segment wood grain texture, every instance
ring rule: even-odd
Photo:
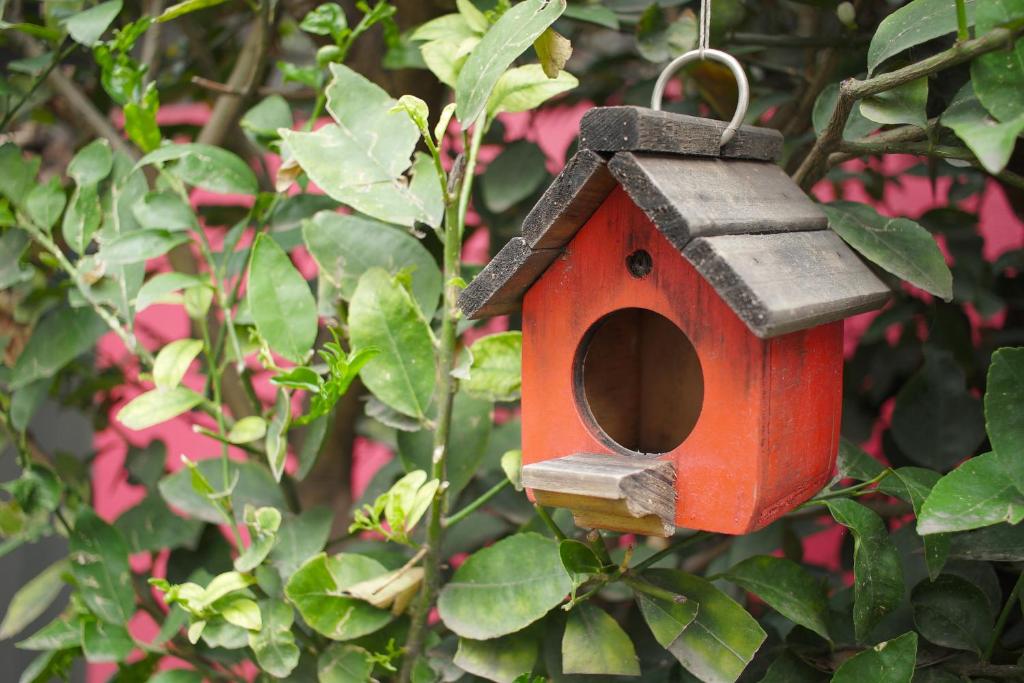
[[[458,305],[468,318],[478,318],[511,313],[520,310],[522,295],[559,255],[559,249],[531,249],[522,237],[515,237],[508,242],[460,295]]]
[[[586,113],[581,122],[580,144],[583,148],[605,152],[630,151],[672,153],[683,155],[776,161],[781,157],[783,136],[776,130],[744,125],[739,128],[733,140],[720,149],[719,144],[726,122],[655,110],[635,106],[596,107]]]
[[[686,335],[696,352],[703,378],[703,399],[695,426],[683,442],[658,459],[672,461],[676,468],[676,526],[734,534],[745,533],[769,523],[814,494],[829,479],[838,445],[842,389],[842,322],[836,322],[768,339],[757,338],[714,289],[619,188],[615,190],[526,294],[523,301],[523,465],[580,453],[619,454],[587,419],[585,400],[575,379],[580,346],[593,326],[614,311],[642,307],[666,317]],[[641,248],[650,254],[653,268],[645,278],[632,277],[626,266],[626,256]],[[689,406],[673,403],[679,419],[685,419]]]
[[[692,238],[715,235],[820,230],[827,228],[827,218],[822,210],[795,185],[782,168],[772,163],[752,161],[730,161],[623,152],[615,155],[609,164],[612,174],[633,200],[680,251],[684,249]]]
[[[563,247],[579,228],[593,213],[615,186],[616,182],[608,170],[605,159],[598,153],[584,149],[574,155],[525,218],[522,227],[522,234],[528,245],[534,249]]]
[[[812,232],[760,235],[731,235],[696,239],[686,249],[684,255],[712,285],[729,306],[758,337],[767,338],[835,321],[882,306],[890,297],[890,290],[831,229]]]
[[[626,518],[618,521],[618,530],[637,527],[637,520],[642,520],[643,529],[650,529],[650,516],[659,520],[665,536],[674,532],[675,500],[675,468],[672,462],[617,455],[583,453],[524,465],[522,472],[522,484],[533,491],[539,503],[570,508],[574,513],[581,512],[602,516],[607,524],[616,518]]]

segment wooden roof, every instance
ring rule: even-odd
[[[524,220],[521,237],[512,238],[461,295],[459,303],[466,316],[476,318],[518,311],[523,296],[618,184],[677,249],[700,272],[756,335],[767,338],[845,318],[881,306],[889,297],[889,290],[828,226],[825,214],[776,164],[783,138],[777,131],[743,125],[729,144],[718,150],[718,140],[725,123],[636,107],[593,108],[581,121],[580,148]]]

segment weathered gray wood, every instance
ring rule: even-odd
[[[769,162],[679,157],[675,156],[620,152],[610,162],[611,172],[633,200],[678,249],[683,250],[691,239],[704,236],[827,229],[827,216],[791,180],[779,166]]]
[[[560,249],[531,249],[522,237],[515,237],[508,242],[460,295],[458,305],[468,318],[478,318],[511,313],[519,310],[523,294],[533,284],[560,253]]]
[[[559,248],[569,242],[578,230],[591,216],[601,203],[615,187],[616,183],[608,170],[605,160],[599,153],[584,149],[579,151],[566,165],[523,221],[522,234],[530,248]]]
[[[604,152],[627,151],[655,152],[699,156],[776,161],[781,157],[783,136],[776,130],[744,125],[739,128],[733,140],[720,149],[719,144],[726,122],[631,106],[593,108],[585,114],[581,122],[580,147]]]
[[[531,489],[539,502],[570,508],[581,525],[660,535],[670,535],[674,529],[676,500],[674,463],[668,461],[604,454],[574,454],[554,459],[525,465],[522,469],[522,485]]]
[[[684,255],[715,288],[718,293],[758,337],[768,338],[838,320],[881,306],[890,297],[890,290],[832,230],[760,235],[728,235],[694,239],[684,251]]]

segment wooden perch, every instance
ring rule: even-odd
[[[600,528],[624,532],[666,537],[673,535],[676,504],[675,469],[672,462],[619,455],[591,454],[575,454],[568,456],[525,465],[522,470],[522,484],[532,490],[538,504],[571,509],[577,526],[587,528]]]

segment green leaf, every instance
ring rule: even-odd
[[[459,72],[456,87],[457,119],[466,126],[475,121],[483,111],[493,89],[500,77],[518,56],[524,52],[564,11],[566,6],[565,0],[526,0],[510,8],[490,28],[473,50]]]
[[[314,133],[280,131],[295,159],[313,182],[331,197],[363,213],[383,221],[409,226],[419,221],[435,227],[440,224],[443,208],[440,186],[431,160],[422,154],[417,156],[421,161],[414,166],[411,183],[403,174],[410,166],[410,158],[420,137],[417,127],[403,111],[393,111],[395,101],[377,85],[343,65],[331,63],[332,80],[327,88],[328,110],[338,125],[323,126]],[[336,164],[338,157],[347,160],[344,165]]]
[[[90,48],[95,45],[120,12],[122,8],[122,0],[110,0],[81,11],[76,11],[69,16],[64,25],[71,37],[80,44]]]
[[[1013,151],[1017,139],[1024,129],[1024,115],[1000,123],[991,118],[972,89],[972,85],[969,81],[958,93],[940,119],[942,124],[952,129],[974,154],[985,170],[993,174],[1001,172],[1008,162]]]
[[[667,648],[686,670],[705,683],[732,683],[736,681],[766,638],[766,634],[750,614],[728,596],[706,580],[677,570],[653,569],[644,572],[644,578],[656,585],[687,598],[696,610],[696,617]],[[672,610],[670,618],[678,623],[684,615]],[[659,629],[666,628],[666,624],[659,624]],[[664,606],[664,601],[658,600],[658,604]]]
[[[56,599],[64,586],[63,575],[69,568],[67,560],[62,559],[49,566],[19,588],[10,600],[0,626],[0,640],[5,640],[20,633],[46,610]]]
[[[285,467],[287,456],[287,440],[286,436],[291,420],[291,406],[289,393],[283,389],[278,389],[271,421],[268,427],[265,442],[265,450],[268,465],[276,481],[280,482]]]
[[[478,399],[463,393],[457,393],[453,401],[452,424],[448,447],[447,466],[447,479],[449,483],[449,495],[455,497],[468,484],[477,471],[484,456],[491,431],[493,407],[491,401]],[[430,471],[433,451],[433,433],[427,429],[415,432],[401,432],[397,434],[398,451],[406,471],[419,470]]]
[[[838,451],[835,480],[851,478],[861,481],[870,481],[880,474],[886,467],[878,461],[869,455],[853,443],[845,438],[841,437]]]
[[[395,275],[404,269],[411,269],[411,291],[425,317],[430,320],[437,307],[442,287],[442,276],[434,258],[417,238],[393,226],[364,216],[340,214],[334,211],[322,211],[303,223],[302,230],[304,242],[318,265],[321,276],[339,288],[343,299],[351,300],[360,277],[370,268],[380,267]]]
[[[538,651],[537,636],[533,633],[525,630],[499,638],[487,640],[473,640],[459,637],[458,645],[453,661],[456,666],[468,673],[499,683],[513,683],[521,674],[531,672],[536,662]]]
[[[944,574],[933,581],[924,580],[914,587],[911,596],[915,624],[922,637],[940,646],[982,653],[990,637],[994,619],[985,593],[971,582],[959,576]]]
[[[564,13],[564,17],[580,21],[591,23],[615,30],[619,30],[619,22],[618,17],[613,10],[598,4],[583,5],[579,4],[569,4]]]
[[[232,508],[237,511],[244,510],[246,503],[255,507],[273,507],[287,510],[287,505],[279,487],[265,467],[246,461],[229,463],[227,481],[223,481],[222,464],[219,458],[200,460],[196,465],[198,472],[210,482],[226,490],[235,481],[231,494]],[[204,495],[194,489],[188,467],[162,478],[158,487],[161,494],[168,504],[191,517],[215,524],[224,523],[224,517],[216,506]]]
[[[1024,492],[1024,424],[1024,367],[1024,348],[1003,348],[994,352],[988,372],[984,408],[987,432],[995,455],[1005,463],[1004,469],[1013,476],[1013,480],[1019,491]]]
[[[790,651],[786,650],[772,663],[759,683],[823,683],[826,679],[826,675],[812,667]]]
[[[106,623],[92,619],[82,620],[80,627],[82,648],[86,661],[93,663],[116,662],[123,661],[135,649],[135,644],[127,629],[122,625]]]
[[[157,19],[158,22],[167,22],[185,14],[221,4],[229,0],[184,0],[165,9]]]
[[[125,625],[135,613],[135,594],[132,585],[128,554],[128,546],[119,531],[99,518],[91,509],[85,508],[79,513],[69,539],[69,557],[72,573],[79,586],[88,587],[77,594],[99,620],[117,625]]]
[[[262,618],[259,607],[252,599],[241,597],[234,597],[220,603],[215,608],[228,623],[250,631],[259,631],[262,627]]]
[[[154,492],[148,495],[142,502],[122,513],[115,522],[114,526],[121,532],[128,543],[130,551],[134,553],[182,547],[194,548],[199,540],[203,525],[201,521],[183,518],[170,510],[161,496]]]
[[[32,240],[24,230],[10,229],[0,235],[0,289],[7,289],[14,285],[31,279],[35,270],[31,267],[22,263],[22,258]]]
[[[429,129],[428,125],[429,113],[429,109],[426,103],[421,99],[413,95],[403,95],[397,101],[393,108],[395,111],[404,111],[417,127],[422,135],[429,138]]]
[[[262,629],[257,632],[250,632],[248,638],[258,664],[262,670],[278,678],[287,678],[298,664],[300,652],[291,629],[293,621],[293,611],[291,606],[279,600],[263,600],[258,604],[262,617]]]
[[[191,208],[176,194],[168,192],[147,192],[141,201],[136,202],[131,208],[133,215],[141,227],[171,231],[180,231],[197,227],[195,216]]]
[[[250,310],[258,332],[270,345],[272,349],[293,362],[300,363],[309,353],[315,342],[318,324],[316,303],[308,284],[292,263],[288,256],[272,238],[262,234],[255,240],[249,273],[248,298]]]
[[[912,503],[915,516],[921,516],[924,502],[941,475],[933,470],[914,467],[903,467],[897,469],[886,479],[880,483],[879,490],[899,497]],[[930,578],[934,580],[940,573],[949,555],[950,537],[944,534],[935,534],[923,537],[925,556]]]
[[[322,652],[317,661],[317,671],[319,683],[369,683],[374,666],[374,662],[369,653],[363,648],[353,645],[332,644]]]
[[[841,201],[822,206],[828,216],[830,226],[849,244],[868,259],[893,274],[947,301],[952,300],[952,276],[939,249],[930,233],[912,220],[904,218],[890,218],[879,215],[869,205],[851,202]]]
[[[928,120],[926,109],[928,94],[928,78],[922,78],[862,100],[859,105],[861,114],[866,118],[881,124],[911,124],[926,129]]]
[[[533,195],[548,176],[545,166],[546,156],[535,143],[524,140],[511,143],[504,151],[489,164],[480,181],[483,200],[488,209],[495,213],[503,212]]]
[[[35,328],[27,344],[18,357],[11,373],[10,385],[11,389],[18,389],[38,380],[54,376],[66,365],[80,355],[90,350],[108,329],[100,317],[89,308],[71,308],[63,306],[47,314]]]
[[[924,366],[903,386],[897,395],[892,417],[892,436],[901,450],[914,462],[934,469],[947,470],[974,452],[984,439],[984,422],[981,402],[969,392],[963,370],[950,352],[927,349]]]
[[[456,0],[456,5],[460,15],[464,18],[470,29],[477,33],[483,33],[488,30],[490,23],[484,14],[474,5],[472,0]]]
[[[562,566],[556,541],[534,533],[520,533],[506,538],[473,554],[459,567],[452,579],[439,593],[438,608],[441,618],[447,627],[462,637],[484,640],[515,632],[536,621],[561,602],[571,589],[571,581]]]
[[[159,303],[172,293],[182,289],[203,286],[208,286],[208,280],[199,276],[183,273],[171,272],[158,274],[143,284],[136,296],[135,303],[136,312],[140,312],[152,304]]]
[[[269,556],[270,560],[278,570],[283,580],[287,580],[303,563],[322,549],[328,540],[333,518],[333,512],[325,507],[315,507],[304,511],[298,516],[284,519],[277,535],[278,541]]]
[[[898,552],[890,539],[884,523],[878,515],[869,509],[849,499],[834,499],[825,502],[837,522],[850,529],[854,537],[854,607],[853,612],[854,626],[857,640],[863,642],[876,624],[887,614],[899,605],[904,595],[903,572]]]
[[[565,539],[559,542],[559,555],[563,566],[568,574],[573,577],[575,583],[582,584],[592,575],[600,574],[603,568],[603,564],[590,547],[583,542],[573,539]]]
[[[5,172],[0,175],[0,193],[16,206],[21,206],[27,196],[34,186],[41,161],[39,157],[26,158],[20,148],[12,142],[6,142],[0,146],[0,166]]]
[[[614,619],[602,610],[588,603],[580,603],[569,614],[562,641],[562,671],[567,674],[586,674],[640,676],[640,668],[634,645],[630,638]]]
[[[350,339],[355,350],[377,347],[379,354],[363,367],[360,374],[364,383],[378,399],[399,412],[421,419],[425,418],[436,380],[435,359],[430,330],[411,297],[399,281],[380,268],[371,268],[363,274],[352,297],[349,312]]]
[[[203,401],[203,396],[186,387],[178,386],[170,389],[153,389],[134,398],[118,412],[117,419],[128,428],[134,430],[142,430],[169,420],[193,409]]]
[[[347,595],[346,589],[361,582],[386,573],[386,568],[374,560],[367,557],[353,554],[340,554],[330,557],[322,552],[307,561],[293,574],[286,584],[285,593],[288,598],[297,608],[309,626],[319,633],[334,640],[348,640],[369,634],[381,628],[392,619],[389,613]]]
[[[879,24],[869,45],[867,61],[869,75],[873,74],[877,67],[887,59],[915,46],[953,32],[957,31],[956,0],[913,0],[888,16]],[[965,0],[969,27],[974,23],[974,0]]]
[[[58,617],[28,638],[15,644],[17,648],[25,650],[56,650],[78,646],[81,640],[80,624],[82,620],[82,615],[76,615],[62,616]],[[68,564],[64,559],[65,570]]]
[[[191,670],[183,669],[167,669],[159,672],[149,679],[149,683],[203,683],[204,680],[199,673]],[[226,0],[217,0],[219,2]],[[196,0],[189,0],[193,2]]]
[[[262,417],[253,415],[243,418],[237,422],[229,431],[227,438],[231,443],[239,444],[248,443],[258,440],[264,437],[267,431],[267,423]]]
[[[1016,40],[1012,46],[975,57],[971,63],[971,81],[979,99],[986,109],[1000,121],[1006,122],[1024,116],[1024,100],[1020,96],[1024,83],[1024,41]],[[994,29],[1020,20],[1024,15],[1024,2],[1020,0],[987,0],[977,5],[976,20],[976,36],[982,36]]]
[[[299,481],[304,480],[316,463],[319,454],[326,434],[330,419],[329,413],[311,421],[301,432],[301,442],[297,450],[298,468],[292,477]]]
[[[580,83],[573,75],[561,70],[555,78],[549,78],[538,63],[512,68],[503,73],[495,85],[487,104],[487,113],[490,118],[500,113],[514,113],[532,110],[553,97],[577,87]]]
[[[1015,562],[1024,560],[1024,526],[1015,526],[1007,524],[998,524],[992,526],[952,535],[950,547],[950,556],[957,558],[976,561]]]
[[[815,133],[819,135],[824,131],[835,108],[839,91],[839,83],[834,83],[825,87],[815,101],[812,113],[812,122]],[[878,124],[867,118],[861,112],[860,107],[853,107],[844,129],[843,140],[855,140],[866,136],[878,128]]]
[[[1016,524],[1024,520],[1024,496],[1013,483],[1017,473],[994,453],[987,453],[968,460],[937,482],[923,505],[917,524],[918,533],[923,535],[954,531],[964,531],[1006,522]]]
[[[287,101],[280,95],[270,95],[248,110],[238,123],[248,136],[255,141],[266,144],[279,138],[278,130],[282,128],[290,129],[294,123],[290,106]]]
[[[652,62],[664,62],[696,47],[698,29],[696,17],[691,14],[683,14],[673,21],[669,22],[661,6],[651,2],[640,17],[635,29],[636,48],[643,58]]]
[[[753,593],[788,619],[815,632],[827,640],[831,640],[827,627],[828,605],[825,585],[816,579],[801,566],[788,559],[762,555],[747,558],[722,574],[724,578]]]
[[[191,339],[180,339],[171,342],[164,346],[157,355],[153,367],[153,381],[158,389],[170,390],[178,387],[192,362],[203,349],[203,341]]]
[[[681,602],[670,601],[654,597],[640,591],[634,591],[634,596],[644,619],[658,643],[668,649],[686,628],[695,620],[699,609],[698,602],[688,599]]]
[[[48,183],[35,185],[25,199],[25,209],[30,218],[40,227],[48,231],[57,223],[64,209],[66,202],[66,197],[58,177],[53,177]]]
[[[67,175],[73,179],[78,186],[88,186],[95,185],[107,177],[113,168],[113,157],[109,142],[101,138],[90,143],[77,152],[67,167]]]
[[[490,335],[479,339],[471,347],[473,357],[469,378],[460,383],[461,388],[471,395],[495,401],[513,401],[519,398],[521,387],[522,332],[513,331]]]
[[[343,9],[335,2],[324,3],[308,12],[303,19],[300,25],[301,30],[318,35],[333,36],[337,41],[348,27],[346,16]]]
[[[147,154],[136,165],[136,169],[151,164],[163,164],[166,171],[183,182],[213,192],[252,195],[256,194],[259,188],[257,179],[251,168],[240,158],[230,151],[214,146],[198,143],[167,145]]]
[[[70,247],[78,254],[84,255],[102,219],[102,209],[96,185],[79,185],[72,194],[70,202],[64,214],[61,230],[64,237]]]
[[[879,644],[855,655],[844,662],[836,671],[832,679],[832,683],[864,683],[868,681],[880,683],[910,683],[914,673],[917,650],[917,633],[909,632],[894,639]]]

